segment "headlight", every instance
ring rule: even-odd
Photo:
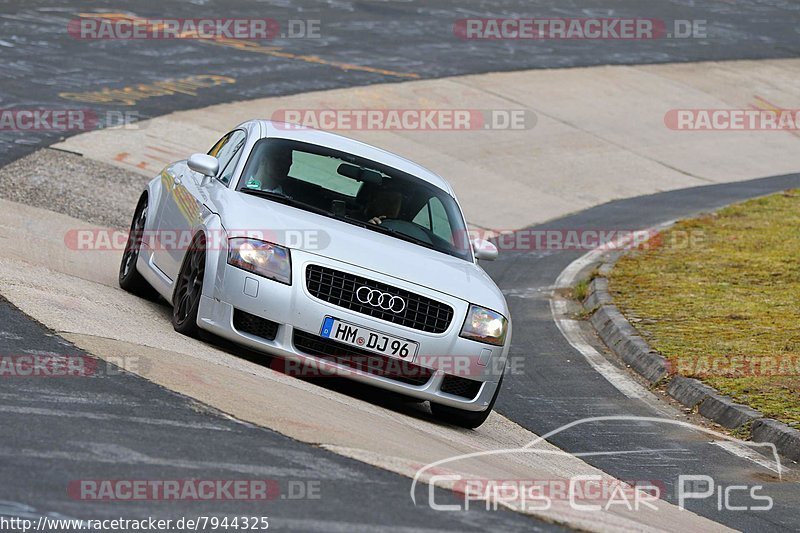
[[[228,242],[228,264],[248,271],[263,277],[291,285],[291,262],[289,249],[278,245],[250,238],[230,238]]]
[[[494,345],[504,345],[507,329],[507,319],[502,315],[494,311],[471,304],[460,335],[462,337]]]

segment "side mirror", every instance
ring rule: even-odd
[[[206,154],[196,153],[189,158],[187,164],[190,169],[205,176],[214,177],[216,176],[219,170],[219,162],[217,158]]]
[[[473,247],[476,259],[481,260],[494,261],[498,256],[498,250],[496,246],[487,240],[481,239],[475,239],[473,242]]]

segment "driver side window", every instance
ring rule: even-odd
[[[234,130],[220,139],[208,153],[218,159],[220,171],[217,177],[223,184],[228,185],[241,154],[246,138],[245,132],[241,130]]]

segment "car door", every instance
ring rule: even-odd
[[[223,185],[222,180],[227,178],[229,182],[246,136],[245,131],[237,129],[227,134],[219,140],[209,152],[219,160],[219,171],[217,177],[210,178],[193,171],[183,162],[175,165],[171,173],[172,183],[168,179],[164,179],[163,207],[159,221],[158,236],[160,246],[157,246],[154,256],[155,265],[171,280],[176,279],[185,254],[191,243],[195,230],[204,217],[204,204],[208,203],[209,197],[207,189],[210,185],[217,186]]]

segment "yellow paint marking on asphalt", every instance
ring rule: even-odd
[[[177,35],[177,39],[196,39],[200,42],[233,48],[239,50],[263,54],[269,56],[338,68],[345,71],[358,71],[409,79],[420,79],[419,73],[407,73],[390,70],[336,61],[327,60],[315,55],[298,54],[282,51],[282,47],[266,46],[254,41],[221,37],[198,38],[197,32],[185,31]],[[155,29],[163,28],[165,24],[148,24],[148,19],[123,13],[77,13],[80,18],[99,18],[113,20],[128,20],[148,25]]]
[[[183,94],[191,96],[198,96],[197,90],[225,84],[235,84],[237,79],[226,76],[204,74],[189,76],[183,78],[162,80],[149,84],[141,84],[116,89],[105,87],[97,91],[75,92],[76,93],[66,92],[59,93],[59,97],[69,100],[88,103],[107,104],[115,104],[129,106],[133,106],[140,100],[160,96],[164,96],[176,94]]]
[[[755,95],[754,98],[755,102],[751,104],[751,108],[756,109],[767,111],[771,111],[777,114],[779,114],[785,111],[790,111],[790,110],[782,108],[770,102],[761,96]],[[793,130],[785,130],[789,133],[796,137],[800,137],[800,132]]]
[[[347,71],[360,71],[403,78],[414,79],[419,79],[419,75],[415,73],[404,73],[391,70],[377,68],[335,61],[328,60],[312,55],[297,54],[281,51],[281,47],[268,47],[252,41],[224,38],[215,38],[206,40],[210,44],[219,45],[281,58],[296,60],[338,68]]]
[[[88,13],[78,13],[77,16],[81,18],[101,18],[113,20],[134,20],[137,18],[125,13],[106,12],[94,13]]]

